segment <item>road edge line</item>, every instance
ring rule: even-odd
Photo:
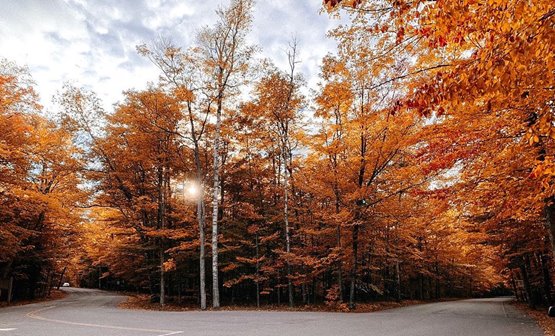
[[[183,331],[179,331],[158,329],[148,329],[129,327],[118,326],[97,324],[90,323],[86,323],[67,321],[55,319],[50,319],[36,314],[46,310],[51,309],[57,306],[49,306],[40,309],[29,312],[25,316],[29,318],[49,322],[70,325],[81,326],[95,328],[99,328],[119,330],[137,331],[140,332],[164,333],[164,334],[157,336],[168,336],[183,333]]]

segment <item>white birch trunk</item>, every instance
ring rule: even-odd
[[[220,307],[219,292],[218,261],[218,215],[220,191],[219,172],[219,149],[220,139],[221,117],[221,104],[219,104],[216,116],[216,126],[214,139],[213,162],[213,197],[212,228],[212,271],[213,293],[213,308],[216,308]]]

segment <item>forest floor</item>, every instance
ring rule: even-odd
[[[286,305],[261,305],[261,307],[257,307],[253,305],[225,305],[216,310],[223,311],[290,311],[313,312],[346,312],[363,313],[379,311],[390,309],[403,307],[420,304],[431,303],[431,301],[409,300],[404,300],[400,302],[389,301],[366,303],[358,303],[355,309],[350,310],[346,304],[330,306],[325,304],[307,305],[301,305],[291,308]],[[157,303],[150,302],[150,296],[145,294],[128,294],[128,299],[119,305],[120,308],[129,309],[151,310],[170,311],[194,311],[199,310],[198,305],[181,305],[173,303],[169,303],[162,307]],[[209,306],[208,310],[212,310]]]
[[[30,304],[48,301],[57,300],[65,298],[68,294],[62,290],[52,289],[50,295],[50,296],[38,298],[31,300],[24,300],[16,301],[12,302],[9,306],[17,306]],[[8,306],[7,302],[0,302],[0,307],[6,307]]]
[[[527,304],[519,302],[514,301],[513,304],[515,306],[519,309],[527,313],[531,318],[535,320],[544,332],[546,336],[555,336],[555,318],[547,316],[547,307],[530,308]]]

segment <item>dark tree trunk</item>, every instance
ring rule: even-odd
[[[527,263],[529,263],[529,258],[530,257],[526,256],[522,258],[522,261],[520,265],[520,270],[522,275],[524,287],[526,294],[528,305],[533,308],[535,305],[534,298],[531,291],[531,285],[530,285],[528,269]]]
[[[256,287],[256,299],[257,307],[260,307],[260,299],[259,270],[259,241],[258,232],[256,232],[255,240],[256,244],[256,282],[255,280]]]
[[[358,256],[358,239],[359,227],[357,223],[353,227],[352,237],[353,263],[351,273],[351,283],[350,287],[349,306],[350,309],[355,309],[356,281],[357,272]]]
[[[419,300],[423,300],[424,298],[424,281],[423,276],[424,275],[420,274],[418,276],[418,292]]]
[[[555,260],[555,197],[549,198],[545,207],[546,217],[546,225],[550,243],[551,247],[551,254],[552,260]]]
[[[550,305],[552,304],[551,289],[552,289],[551,276],[549,268],[550,263],[549,256],[545,254],[542,254],[541,257],[542,272],[543,278],[544,295],[545,297],[546,303]]]
[[[401,300],[401,291],[400,272],[400,265],[398,260],[397,259],[395,267],[396,279],[396,299],[399,303]]]

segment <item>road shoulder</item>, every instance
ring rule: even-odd
[[[545,336],[555,336],[555,318],[549,317],[547,314],[547,308],[543,307],[539,308],[530,308],[527,304],[515,301],[512,304],[521,311],[525,312],[529,316],[538,324],[543,331]]]
[[[66,298],[68,295],[68,293],[61,290],[52,289],[52,290],[49,296],[45,297],[38,298],[31,300],[27,300],[15,301],[8,305],[4,302],[0,302],[0,309],[2,308],[18,306],[33,304],[58,300]]]

